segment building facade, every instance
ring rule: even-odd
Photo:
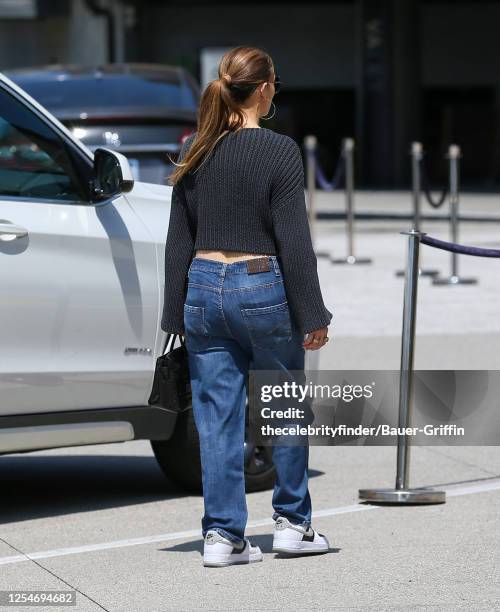
[[[446,177],[445,151],[451,142],[462,146],[462,179],[465,187],[497,190],[500,185],[500,72],[498,64],[500,41],[496,31],[500,18],[500,1],[375,0],[351,0],[319,2],[255,2],[244,3],[184,0],[55,0],[18,0],[26,15],[7,14],[12,1],[0,0],[0,68],[63,62],[99,63],[109,61],[134,61],[184,65],[201,82],[203,54],[208,50],[245,44],[263,47],[273,58],[283,82],[283,90],[276,97],[276,116],[268,125],[301,141],[307,133],[318,136],[321,158],[328,175],[333,171],[343,137],[354,136],[357,145],[356,172],[358,185],[377,188],[408,187],[409,178],[409,152],[411,140],[423,141],[429,174],[438,186]]]

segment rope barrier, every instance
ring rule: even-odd
[[[319,162],[317,150],[316,148],[313,153],[316,166],[316,174],[318,183],[321,189],[328,191],[333,191],[337,189],[343,177],[345,168],[345,158],[344,154],[341,155],[337,163],[332,180],[330,183],[324,174]]]
[[[424,163],[422,161],[421,165],[421,169],[422,185],[425,197],[430,205],[435,208],[439,208],[445,201],[448,195],[449,190],[446,186],[437,200],[438,201],[434,201],[431,192],[430,182],[428,177],[427,170]]]
[[[491,249],[469,246],[443,241],[424,234],[420,240],[422,243],[432,247],[448,251],[468,255],[486,257],[500,258],[500,250],[496,249]]]

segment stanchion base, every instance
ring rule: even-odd
[[[423,269],[419,268],[419,276],[428,276],[433,277],[439,274],[439,270],[427,269]],[[405,274],[405,270],[399,270],[394,274],[398,277],[403,277]]]
[[[410,504],[430,504],[445,503],[446,499],[446,495],[444,491],[440,491],[429,489],[359,489],[359,498],[365,501],[375,503]]]
[[[478,280],[474,278],[467,278],[461,277],[454,275],[450,276],[441,278],[434,278],[431,284],[440,285],[449,285],[470,284],[477,284]]]
[[[372,263],[372,259],[368,258],[361,258],[351,255],[343,258],[332,258],[331,261],[332,263],[345,264],[352,264],[350,265],[359,264],[367,264]]]

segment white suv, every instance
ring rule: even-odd
[[[148,439],[163,470],[170,478],[194,490],[202,488],[198,442],[191,409],[178,415],[167,408],[148,406],[156,359],[164,347],[165,335],[160,326],[163,293],[165,236],[168,228],[171,187],[134,182],[127,158],[114,150],[99,149],[92,153],[68,129],[12,81],[0,73],[0,263],[1,279],[0,304],[0,454],[68,446]],[[247,490],[271,487],[275,476],[269,448],[255,447],[248,438],[246,445]]]

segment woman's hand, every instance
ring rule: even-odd
[[[323,347],[329,340],[328,335],[328,327],[325,327],[318,330],[313,331],[308,333],[303,341],[303,345],[304,349],[309,350],[316,350]]]

